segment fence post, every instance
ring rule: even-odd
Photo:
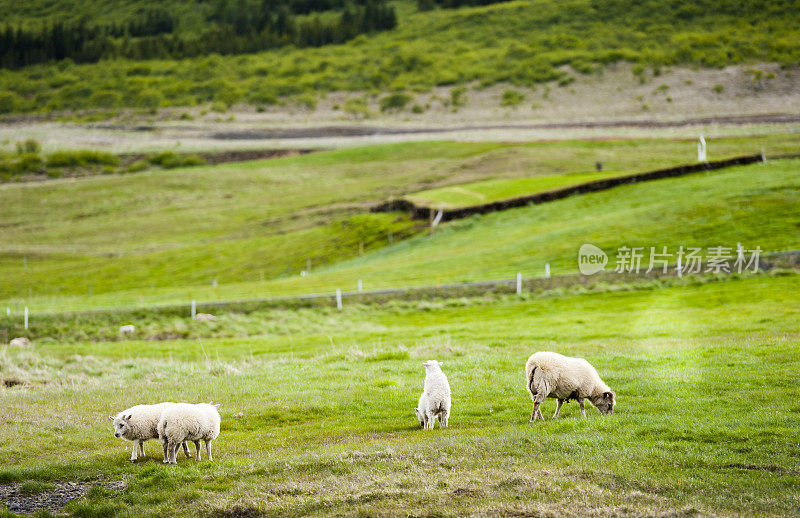
[[[28,331],[29,323],[29,311],[27,306],[25,306],[24,309],[24,329]]]
[[[701,135],[698,144],[698,162],[706,162],[707,160],[706,146],[706,142],[702,134]]]
[[[516,295],[520,295],[522,291],[522,276],[520,272],[518,272],[516,276]]]
[[[545,276],[546,278],[550,278],[550,267],[549,263],[546,263],[545,266]]]
[[[682,278],[682,264],[681,255],[677,255],[677,263],[676,270],[678,278]]]
[[[191,318],[194,320],[196,317],[196,301],[193,299],[191,302]]]
[[[342,300],[341,289],[337,288],[336,291],[336,299],[337,309],[340,310],[342,309]]]
[[[7,316],[10,316],[10,307],[8,307],[7,306],[6,311]]]
[[[363,286],[362,279],[358,279],[357,286],[359,292],[362,292],[363,290]]]

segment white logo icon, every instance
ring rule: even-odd
[[[591,244],[582,244],[579,250],[578,259],[579,272],[584,275],[591,275],[603,270],[608,261],[608,256],[603,250]]]

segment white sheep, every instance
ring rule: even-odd
[[[18,337],[13,339],[9,342],[9,346],[16,347],[27,347],[31,345],[31,341],[26,337]]]
[[[135,326],[131,324],[127,324],[129,325],[124,325],[120,327],[118,331],[120,335],[133,334],[135,331]]]
[[[127,409],[114,416],[108,416],[113,423],[115,437],[121,438],[133,442],[131,462],[137,461],[137,448],[144,457],[144,444],[147,440],[159,438],[158,425],[163,410],[176,403],[166,402],[152,405],[137,405]],[[186,456],[191,457],[185,442],[183,446]],[[195,442],[195,446],[199,451],[199,442]]]
[[[195,317],[195,320],[200,321],[209,321],[211,322],[216,321],[216,317],[214,315],[206,313],[197,313]]]
[[[414,410],[422,428],[433,430],[435,421],[439,417],[440,428],[447,427],[451,408],[451,391],[447,377],[441,370],[442,361],[430,360],[423,363],[426,369],[423,392],[418,402],[418,407]]]
[[[220,428],[220,416],[217,409],[220,405],[212,403],[198,404],[176,404],[166,408],[162,413],[158,425],[158,434],[162,441],[164,456],[164,463],[171,464],[176,464],[177,451],[180,444],[188,440],[194,441],[198,447],[195,460],[200,461],[199,441],[204,440],[206,447],[207,457],[209,461],[213,460],[210,443],[219,436]]]
[[[583,400],[587,399],[604,415],[613,413],[615,402],[615,393],[602,381],[594,367],[585,359],[568,357],[552,352],[537,352],[530,356],[526,363],[526,385],[534,405],[531,422],[538,418],[544,419],[539,406],[548,397],[557,399],[557,408],[553,418],[558,418],[559,412],[564,403],[574,398],[579,403],[582,417],[586,417]]]

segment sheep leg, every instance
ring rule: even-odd
[[[440,428],[445,428],[448,426],[449,414],[449,409],[441,414],[440,415]]]
[[[201,448],[199,440],[195,440],[194,442],[193,440],[195,447],[195,454],[195,458],[196,462],[201,460],[201,456],[200,449]]]
[[[433,430],[435,426],[436,419],[436,415],[429,411],[426,411],[426,424],[425,429],[429,430]]]
[[[164,465],[169,463],[168,452],[168,441],[166,437],[165,436],[162,440],[163,454],[163,461]]]
[[[170,442],[169,447],[169,464],[177,464],[177,453],[180,447],[180,443],[176,442]]]
[[[584,399],[580,399],[578,400],[581,412],[581,415],[584,419],[586,416],[584,403]]]
[[[144,441],[143,441],[139,443],[140,456],[144,457],[145,456],[144,449],[144,445],[143,447]]]
[[[541,406],[540,404],[537,408],[537,412],[540,419],[543,421],[545,420],[541,411]]]
[[[137,459],[137,451],[140,443],[139,440],[133,440],[133,445],[132,452],[130,460],[131,462],[135,462]]]
[[[191,458],[186,441],[185,440],[182,444],[183,450],[185,454],[186,458]]]
[[[564,404],[564,400],[562,399],[558,399],[557,402],[557,408],[554,415],[553,414],[553,419],[557,419],[559,417],[559,413],[563,404]]]
[[[212,461],[213,460],[211,452],[211,440],[205,440],[206,452],[208,461]]]
[[[530,422],[535,422],[537,418],[537,415],[540,415],[539,408],[541,403],[536,401],[534,401],[533,405],[533,410]]]

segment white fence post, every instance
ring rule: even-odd
[[[676,270],[678,278],[682,278],[682,260],[681,255],[677,255],[677,265]]]
[[[10,307],[8,307],[7,306],[6,311],[7,316],[10,316]]]
[[[520,272],[518,272],[516,278],[516,295],[520,295],[522,291],[522,276]]]
[[[432,227],[436,227],[441,222],[443,215],[443,209],[439,208],[438,212],[433,220],[432,225]]]
[[[362,279],[358,279],[357,286],[358,291],[361,292],[363,291],[363,286]]]
[[[702,134],[698,143],[698,162],[703,162],[707,161],[706,142]]]
[[[545,276],[546,278],[550,278],[550,267],[549,263],[546,263],[545,266]]]
[[[336,291],[336,299],[337,309],[340,310],[342,309],[342,300],[341,289],[337,288]]]
[[[24,308],[24,329],[27,330],[28,330],[29,312],[28,308],[26,305]]]
[[[191,302],[191,318],[194,320],[196,317],[196,301],[193,299]]]

